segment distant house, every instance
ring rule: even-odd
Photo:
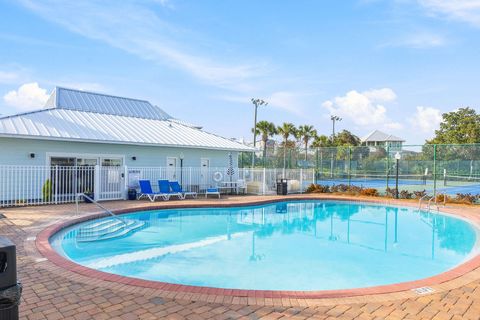
[[[389,134],[383,132],[378,130],[375,130],[361,139],[362,145],[367,146],[373,151],[375,151],[377,147],[389,148],[390,151],[400,151],[405,140],[402,138]]]

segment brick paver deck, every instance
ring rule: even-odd
[[[431,294],[420,296],[410,290],[399,292],[339,298],[307,299],[288,297],[271,298],[243,296],[222,296],[205,293],[178,292],[118,283],[89,277],[61,267],[41,255],[35,244],[37,234],[49,226],[60,221],[75,218],[74,205],[58,205],[37,207],[4,209],[0,210],[8,218],[0,220],[0,234],[13,240],[17,246],[19,277],[24,286],[21,309],[22,319],[220,319],[480,319],[480,268],[471,271],[452,280],[431,285],[435,292]],[[265,197],[232,197],[219,200],[192,200],[169,202],[164,205],[240,203],[265,199]],[[462,215],[480,224],[480,208],[455,206],[447,208],[443,211]],[[153,206],[147,202],[118,202],[103,203],[110,209]],[[95,211],[94,205],[82,205],[81,210],[84,216]],[[158,202],[152,205],[158,206],[164,203]]]

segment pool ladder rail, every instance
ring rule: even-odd
[[[446,204],[446,198],[447,198],[445,193],[439,193],[438,195],[434,196],[426,195],[422,196],[419,200],[419,203],[418,210],[421,210],[422,208],[422,204],[424,200],[428,200],[427,205],[427,211],[430,211],[432,202],[432,200],[438,211],[440,210],[440,206],[437,200],[438,196],[439,195],[443,195],[443,205],[445,208]]]
[[[89,242],[113,239],[116,238],[123,237],[146,226],[144,221],[139,221],[131,219],[120,218],[112,212],[98,203],[98,202],[83,193],[79,193],[76,198],[76,204],[77,216],[79,212],[79,199],[83,197],[104,211],[104,212],[111,217],[99,221],[95,220],[79,228],[75,239],[79,242]]]

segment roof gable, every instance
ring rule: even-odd
[[[361,139],[362,142],[366,142],[383,141],[381,142],[390,141],[399,141],[403,142],[406,141],[402,138],[392,135],[383,132],[378,130],[375,130],[369,134]]]
[[[64,88],[60,87],[56,87],[52,93],[45,106],[47,108],[65,109],[106,114],[132,117],[159,120],[165,120],[173,118],[160,108],[153,105],[148,101],[128,98],[77,90]]]

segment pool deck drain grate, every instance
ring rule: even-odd
[[[412,289],[412,291],[419,295],[423,295],[435,292],[435,290],[433,288],[429,287],[422,287],[418,288]]]

